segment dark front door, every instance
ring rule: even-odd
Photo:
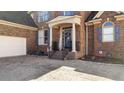
[[[65,29],[64,32],[64,48],[71,50],[72,48],[72,44],[71,31],[73,29]]]

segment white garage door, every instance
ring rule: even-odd
[[[26,55],[26,38],[15,37],[5,36],[0,36],[0,57],[6,57],[15,56]]]

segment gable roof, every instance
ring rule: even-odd
[[[37,26],[30,15],[26,12],[28,11],[0,11],[0,20],[3,20],[15,23],[24,25],[34,27],[38,28],[37,27]]]
[[[80,25],[80,20],[81,16],[76,15],[74,16],[59,16],[48,22],[47,22],[50,28],[51,27],[59,24],[66,23],[75,23]]]
[[[92,20],[92,19],[96,19],[100,17],[105,11],[92,11],[86,21],[86,22]],[[124,11],[114,11],[118,14],[123,14],[124,12]]]
[[[99,18],[105,11],[99,11],[94,17],[93,19]],[[115,12],[119,15],[119,14],[123,14],[124,12],[124,11],[112,11]]]
[[[86,20],[85,19],[86,22],[91,20],[95,17],[93,16],[97,16],[95,15],[99,12],[97,11],[92,11]]]

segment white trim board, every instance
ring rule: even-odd
[[[100,11],[92,18],[94,19],[98,18],[106,11]],[[117,14],[124,13],[124,11],[112,11],[117,13],[119,13]]]
[[[3,20],[0,20],[0,24],[11,26],[20,28],[27,29],[35,31],[37,31],[37,28],[29,26],[16,23]]]
[[[124,20],[124,14],[123,15],[119,15],[113,17],[116,18],[117,21]]]
[[[102,19],[95,19],[91,20],[87,22],[85,22],[86,27],[88,25],[98,24],[101,23]]]
[[[99,18],[104,12],[105,11],[100,11],[92,18],[94,19]]]
[[[81,21],[81,16],[75,15],[73,16],[59,16],[55,18],[48,22],[47,22],[50,28],[51,27],[52,27],[59,24],[66,23],[75,23],[79,25],[80,25]]]

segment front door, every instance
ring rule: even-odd
[[[64,32],[64,48],[71,50],[72,48],[72,44],[71,31],[73,29],[65,29]]]

